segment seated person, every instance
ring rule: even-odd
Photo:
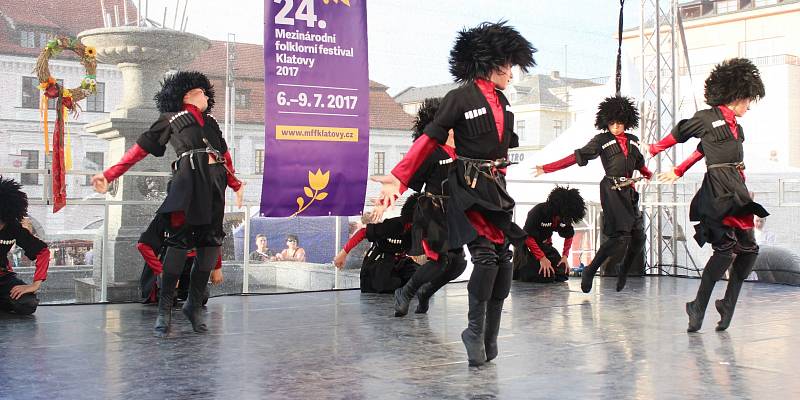
[[[288,247],[276,256],[276,260],[281,261],[290,261],[305,262],[306,258],[305,250],[299,246],[299,240],[297,235],[292,234],[288,234],[286,242]]]
[[[257,249],[250,253],[250,260],[255,262],[264,263],[270,261],[274,261],[276,258],[275,252],[268,248],[267,244],[267,240],[266,236],[262,234],[258,234],[256,237],[256,243]]]
[[[564,187],[556,186],[551,192],[545,202],[537,205],[529,211],[524,228],[525,232],[536,242],[524,248],[515,248],[513,261],[514,265],[513,279],[528,282],[562,282],[568,280],[570,270],[568,260],[574,232],[573,224],[583,219],[586,212],[584,201],[577,189],[569,189]],[[563,255],[559,255],[558,251],[552,245],[552,232],[556,232],[565,239]],[[555,266],[555,275],[543,272],[541,259],[546,259],[550,265]]]
[[[21,185],[12,179],[5,179],[0,175],[0,231],[0,311],[9,312],[22,315],[34,314],[39,302],[35,294],[40,288],[42,282],[46,280],[51,255],[47,245],[32,234],[30,230],[23,226],[23,221],[27,214],[28,206],[27,195],[21,191]],[[35,271],[32,284],[27,284],[18,278],[11,265],[8,261],[8,254],[13,245],[20,247],[27,258],[35,262]]]
[[[403,206],[399,217],[391,218],[379,223],[370,223],[355,233],[335,258],[333,262],[336,267],[341,269],[344,265],[349,252],[365,238],[372,243],[363,260],[360,275],[360,288],[363,293],[393,293],[398,288],[404,286],[416,271],[418,266],[407,254],[411,247],[411,232],[413,213],[420,195],[414,194],[408,198]]]
[[[166,248],[165,240],[170,233],[168,229],[168,220],[161,214],[157,214],[148,227],[140,236],[137,244],[137,248],[144,259],[145,263],[140,279],[141,294],[144,304],[157,303],[159,298],[158,293],[161,283],[159,278],[163,270],[163,259]],[[196,251],[192,250],[187,255],[181,276],[177,284],[177,292],[173,303],[177,306],[178,300],[187,300],[190,281],[190,275],[196,256]],[[223,283],[221,253],[210,277],[211,283],[216,285]],[[209,296],[209,291],[207,287],[202,302],[203,306],[207,303]]]

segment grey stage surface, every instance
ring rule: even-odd
[[[150,336],[156,308],[139,304],[41,307],[33,318],[0,316],[0,398],[88,399],[249,398],[305,399],[518,399],[623,399],[721,398],[800,399],[800,345],[800,318],[797,314],[800,288],[747,282],[730,330],[722,334],[713,331],[719,315],[710,308],[701,333],[687,335],[684,303],[692,298],[700,280],[664,278],[631,278],[626,292],[614,293],[614,278],[596,279],[596,293],[580,294],[578,279],[573,278],[568,285],[515,283],[506,306],[499,338],[500,358],[480,368],[468,368],[459,332],[466,326],[466,284],[452,284],[436,296],[428,315],[409,314],[405,319],[392,317],[392,296],[365,294],[354,291],[214,298],[208,307],[211,334],[196,335],[179,312],[175,313],[173,337],[161,341]],[[714,298],[722,296],[723,285],[718,285]]]

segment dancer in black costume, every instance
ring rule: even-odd
[[[450,72],[462,86],[446,93],[434,118],[400,163],[387,176],[374,179],[383,184],[378,204],[389,207],[401,193],[402,185],[408,187],[415,173],[437,146],[446,142],[450,129],[454,132],[457,160],[448,177],[449,198],[447,212],[449,249],[456,249],[468,244],[474,267],[468,284],[469,300],[468,327],[461,333],[470,365],[477,366],[498,356],[497,339],[503,304],[509,293],[512,277],[510,242],[523,246],[527,234],[511,220],[515,203],[505,189],[505,170],[509,148],[518,147],[518,137],[514,132],[514,115],[503,93],[511,78],[512,66],[518,66],[524,71],[535,65],[533,57],[535,49],[517,30],[503,22],[487,23],[459,32],[450,55]]]
[[[245,185],[235,177],[231,156],[216,119],[209,113],[214,104],[214,90],[208,78],[199,72],[181,72],[169,75],[162,83],[161,89],[154,98],[161,115],[148,131],[144,132],[118,163],[92,179],[95,190],[104,194],[109,183],[121,176],[131,167],[150,153],[158,157],[164,156],[168,142],[174,149],[178,158],[172,163],[172,174],[166,198],[157,212],[169,220],[170,228],[176,232],[166,240],[167,247],[163,260],[162,289],[159,295],[158,316],[153,330],[156,337],[166,337],[170,329],[174,290],[190,249],[196,248],[197,258],[191,274],[189,296],[182,310],[196,332],[207,332],[201,301],[212,270],[218,258],[225,233],[222,227],[226,186],[230,186],[236,193],[237,206],[241,205]]]
[[[697,222],[695,238],[700,247],[709,242],[714,250],[703,271],[696,298],[685,305],[689,321],[687,331],[694,332],[701,328],[707,305],[716,282],[722,278],[727,270],[732,266],[728,284],[724,298],[716,301],[715,305],[721,317],[716,329],[721,331],[728,328],[744,281],[752,271],[759,249],[754,237],[754,215],[764,218],[769,214],[764,208],[753,200],[745,183],[743,153],[744,131],[735,118],[742,117],[749,109],[750,103],[764,97],[766,92],[758,69],[749,59],[735,58],[721,63],[714,68],[705,82],[705,101],[711,108],[696,112],[692,118],[680,121],[671,132],[659,142],[650,146],[651,155],[655,155],[678,143],[683,143],[694,137],[701,139],[697,149],[677,170],[660,175],[659,179],[670,182],[675,181],[692,164],[702,158],[706,158],[707,171],[701,186],[690,205],[690,220]]]

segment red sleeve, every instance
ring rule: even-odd
[[[50,250],[45,247],[36,255],[35,266],[35,272],[33,278],[34,281],[42,281],[46,280],[47,276],[47,272],[49,267],[50,257]]]
[[[561,159],[557,161],[547,164],[543,165],[544,172],[549,173],[564,169],[573,165],[576,164],[576,158],[574,153],[568,156]]]
[[[696,150],[690,155],[690,156],[679,165],[673,169],[676,175],[682,177],[688,169],[692,167],[695,163],[703,158],[704,154]]]
[[[148,155],[147,151],[142,148],[138,144],[134,144],[123,156],[121,160],[115,165],[110,167],[103,172],[103,174],[108,181],[111,182],[115,180],[122,175],[134,165],[143,159]]]
[[[162,273],[163,269],[163,265],[161,261],[150,246],[144,243],[137,243],[136,247],[141,254],[147,264],[154,274],[158,275]]]
[[[667,149],[675,145],[677,141],[672,134],[672,133],[668,134],[657,143],[655,144],[650,144],[649,149],[651,155],[654,156]]]
[[[216,265],[214,267],[215,270],[221,269],[222,267],[222,262],[221,253],[218,257]]]
[[[563,257],[569,256],[569,253],[571,249],[573,240],[573,236],[566,238],[565,237],[563,250],[562,254],[562,258]]]
[[[532,237],[528,236],[525,240],[525,243],[528,248],[537,260],[538,260],[544,257],[544,254],[536,242]]]
[[[435,149],[439,145],[436,141],[424,133],[417,139],[403,159],[392,169],[391,174],[397,178],[406,188],[414,174],[420,167],[427,158]]]
[[[648,179],[648,180],[652,178],[653,172],[648,169],[646,165],[643,165],[639,170],[639,171],[642,175],[643,176]]]
[[[350,238],[343,248],[346,253],[348,253],[363,240],[366,236],[366,228],[361,228]]]
[[[229,151],[226,151],[224,155],[225,163],[227,167],[227,183],[229,187],[235,191],[239,191],[242,185],[241,181],[235,177],[235,170],[233,165],[232,158]]]

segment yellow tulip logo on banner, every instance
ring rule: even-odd
[[[328,4],[332,1],[333,3],[337,4],[340,2],[350,7],[350,0],[323,0],[323,3],[327,5]]]
[[[330,174],[329,170],[323,173],[319,168],[316,173],[308,170],[308,181],[309,185],[304,187],[304,194],[310,199],[307,203],[303,196],[297,197],[298,211],[291,215],[291,217],[296,216],[306,210],[310,205],[316,201],[322,201],[328,196],[327,192],[321,191],[326,188],[329,182]]]

